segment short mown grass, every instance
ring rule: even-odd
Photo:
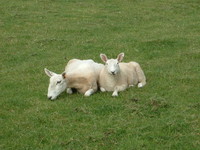
[[[75,150],[92,149],[112,150],[167,149],[174,149],[197,150],[200,146],[200,64],[200,0],[194,0],[96,0],[20,0],[14,1],[0,0],[0,75],[1,82],[0,91],[0,102],[1,106],[0,115],[1,119],[0,126],[0,150],[10,149],[20,150],[25,149],[71,149]],[[124,62],[135,61],[140,63],[147,77],[147,84],[143,89],[132,88],[120,93],[118,97],[112,97],[110,93],[97,92],[89,98],[77,93],[72,95],[62,94],[54,101],[49,101],[46,96],[49,79],[44,72],[45,67],[57,73],[63,72],[66,64],[71,58],[90,59],[100,62],[99,54],[104,53],[111,57],[116,57],[119,52],[125,52]]]

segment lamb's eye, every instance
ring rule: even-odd
[[[61,83],[61,81],[57,81],[57,84]]]
[[[105,64],[108,65],[108,63]]]

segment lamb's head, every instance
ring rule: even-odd
[[[120,62],[123,60],[124,54],[125,53],[120,53],[117,58],[118,59],[108,59],[106,55],[104,54],[100,54],[100,57],[105,64],[105,66],[109,74],[110,73],[111,75],[115,75],[119,73],[120,72],[120,68],[119,63]]]
[[[58,95],[62,93],[66,88],[67,86],[66,82],[64,78],[65,78],[65,74],[64,73],[62,74],[57,74],[45,68],[44,70],[46,74],[50,77],[50,80],[48,89],[48,93],[47,95],[48,99],[52,100],[56,99]]]

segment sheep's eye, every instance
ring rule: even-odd
[[[108,63],[105,64],[108,65]]]
[[[57,81],[57,84],[61,83],[61,81]]]
[[[116,63],[119,64],[119,62]]]

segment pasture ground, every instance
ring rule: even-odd
[[[83,0],[0,0],[0,7],[0,100],[0,129],[0,149],[4,150],[11,149],[19,150],[26,149],[66,149],[83,150],[92,149],[112,150],[169,149],[197,150],[200,146],[200,70],[200,0],[194,0]],[[140,63],[147,77],[147,84],[143,89],[132,88],[120,93],[118,97],[112,97],[110,93],[97,93],[90,97],[85,97],[79,94],[69,95],[64,93],[55,101],[49,101],[46,96],[49,79],[44,73],[43,68],[47,68],[58,73],[62,72],[68,60],[75,58],[86,59],[91,58],[100,63],[99,53],[104,53],[111,57],[116,57],[119,52],[125,52],[124,62],[133,60]]]

